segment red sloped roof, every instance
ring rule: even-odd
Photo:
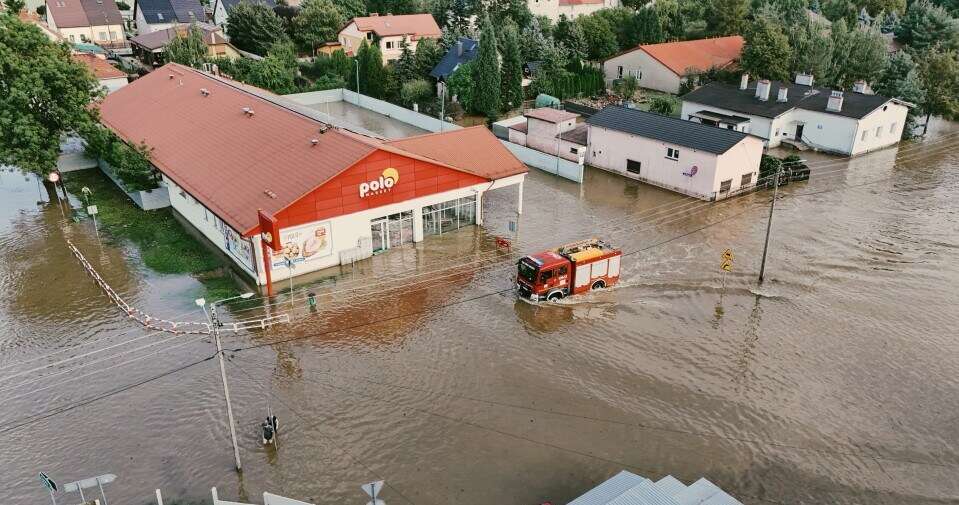
[[[637,50],[642,50],[678,75],[685,76],[688,69],[693,68],[703,71],[713,67],[725,67],[739,59],[745,42],[742,36],[733,36],[654,44],[641,45],[608,58],[608,60],[623,54]]]
[[[73,54],[72,58],[76,61],[85,65],[90,69],[97,79],[127,78],[127,74],[116,68],[104,59],[100,58],[95,55],[87,53],[81,53],[77,54]]]
[[[528,168],[517,158],[483,125],[473,127],[421,135],[383,143],[383,149],[400,148],[400,154],[419,156],[446,166],[491,180],[502,178],[527,172]]]
[[[442,32],[431,14],[412,14],[408,15],[386,15],[359,17],[353,19],[360,31],[372,31],[380,36],[412,35],[416,37],[442,37]]]

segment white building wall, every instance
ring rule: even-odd
[[[691,114],[704,110],[727,115],[736,115],[742,117],[750,118],[750,123],[740,130],[745,133],[749,133],[761,137],[765,139],[769,139],[774,136],[774,122],[782,123],[768,118],[746,114],[739,112],[687,101],[682,101],[681,118],[685,120],[689,120]],[[779,141],[777,138],[776,144],[777,146]]]
[[[603,62],[603,70],[606,81],[620,78],[620,67],[622,67],[622,78],[631,75],[636,77],[640,87],[675,94],[679,92],[682,78],[640,48],[627,53],[619,55]]]
[[[560,5],[558,0],[527,0],[527,4],[531,12],[535,16],[546,16],[554,23],[559,20],[560,15],[564,15],[570,19],[574,19],[579,16],[590,14],[600,9],[612,7],[617,7],[622,4],[619,0],[606,0],[602,3],[574,5]]]
[[[859,120],[858,127],[853,140],[852,148],[849,154],[856,155],[883,148],[896,144],[901,140],[908,111],[906,106],[894,102],[890,102]]]
[[[558,152],[562,157],[562,146],[565,142],[558,139],[556,136],[559,132],[569,131],[575,127],[576,118],[558,123],[552,123],[528,117],[527,121],[526,146],[554,156]]]
[[[765,144],[761,138],[749,136],[718,157],[716,173],[713,190],[717,195],[718,200],[742,188],[754,186],[759,177],[759,168]],[[728,192],[720,193],[722,181],[730,180],[730,187]],[[750,175],[748,184],[744,185],[743,175]]]
[[[128,83],[127,79],[125,77],[121,78],[117,78],[101,79],[98,81],[107,89],[107,93],[111,93],[127,85]]]

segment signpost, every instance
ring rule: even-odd
[[[103,505],[108,505],[103,488],[103,484],[108,484],[112,482],[116,479],[116,475],[112,474],[106,474],[73,482],[64,485],[64,491],[69,492],[79,492],[82,503],[86,501],[82,490],[85,489],[97,487],[99,490],[103,501]]]
[[[733,267],[733,261],[734,257],[731,249],[726,249],[721,256],[721,263],[720,267],[723,271],[722,284],[724,291],[725,289],[725,283],[726,273],[732,271]]]
[[[48,491],[50,495],[53,505],[56,505],[56,502],[54,493],[59,490],[57,484],[49,477],[43,472],[39,472],[39,479],[41,483]]]
[[[366,505],[385,505],[384,501],[377,498],[378,494],[382,491],[386,481],[381,480],[379,481],[375,481],[361,486],[361,489],[372,499]]]

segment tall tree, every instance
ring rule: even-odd
[[[370,52],[370,44],[364,39],[358,50],[354,59],[354,69],[350,84],[351,87],[358,87],[357,92],[363,94],[369,94],[368,90],[369,82],[368,75]]]
[[[394,70],[400,85],[416,79],[424,77],[418,74],[414,54],[411,49],[406,37],[401,40],[401,55],[394,63]]]
[[[901,99],[921,107],[925,100],[925,92],[922,86],[917,65],[910,54],[904,51],[899,51],[890,56],[888,63],[872,86],[876,93],[883,96]],[[915,116],[921,111],[917,109],[910,109],[907,118],[907,123],[904,130],[907,134],[911,133],[914,129],[916,122]]]
[[[533,16],[528,7],[526,0],[482,0],[481,2],[485,9],[486,14],[500,24],[510,18],[518,26],[524,26],[528,25]]]
[[[886,40],[876,27],[863,27],[852,31],[851,35],[852,45],[848,61],[849,65],[845,80],[839,82],[839,86],[848,85],[857,80],[863,80],[870,84],[876,80],[886,65],[888,58]]]
[[[281,43],[289,40],[282,21],[270,7],[260,2],[252,3],[247,0],[243,0],[230,10],[226,32],[232,44],[245,51],[264,56],[274,43]]]
[[[383,98],[386,94],[387,75],[384,68],[382,53],[377,43],[369,46],[367,57],[365,62],[366,94],[375,98]]]
[[[959,57],[955,51],[940,52],[931,50],[926,50],[918,57],[920,78],[926,93],[922,106],[923,112],[927,114],[926,130],[928,126],[928,120],[933,114],[951,120],[959,119]]]
[[[102,92],[98,82],[86,67],[73,61],[67,44],[54,44],[35,26],[23,23],[15,16],[0,14],[0,163],[17,166],[22,170],[44,176],[55,168],[59,152],[59,142],[62,134],[72,132],[92,123],[93,117],[87,106],[91,101],[100,97]]]
[[[483,21],[477,57],[473,63],[472,75],[473,81],[473,110],[484,115],[489,119],[494,121],[497,116],[500,108],[500,74],[497,50],[497,41],[495,31],[490,17],[486,16]]]
[[[644,7],[637,12],[635,16],[634,23],[638,44],[651,44],[663,42],[664,38],[661,21],[655,9],[651,7]]]
[[[889,13],[896,12],[901,13],[905,12],[907,1],[905,0],[864,0],[862,4],[872,16],[877,16],[881,13]]]
[[[24,0],[4,0],[4,4],[8,12],[14,15],[18,15],[20,11],[24,9],[26,4]]]
[[[407,14],[412,14],[420,11],[421,8],[419,0],[368,0],[367,5],[370,13],[389,14],[394,14],[398,15]]]
[[[837,22],[840,20],[845,20],[847,27],[856,25],[858,18],[858,9],[855,3],[848,0],[823,0],[822,5],[822,14],[828,19],[833,22]]]
[[[195,68],[199,68],[208,58],[208,49],[203,37],[203,33],[198,26],[194,22],[190,27],[186,34],[174,38],[167,46],[165,50],[166,60]]]
[[[368,12],[365,0],[334,0],[334,3],[346,20],[349,20],[355,17],[365,16]]]
[[[317,46],[325,42],[336,40],[339,31],[344,25],[346,18],[338,7],[330,0],[305,0],[298,15],[293,19],[293,38],[301,49],[314,53]]]
[[[588,47],[586,37],[582,30],[581,25],[567,18],[564,14],[561,14],[553,31],[553,37],[556,43],[562,45],[568,52],[570,59],[577,61],[585,59],[587,56]]]
[[[853,36],[844,19],[841,19],[833,23],[830,32],[830,37],[832,49],[832,53],[829,61],[830,68],[826,75],[822,76],[823,83],[835,87],[842,87],[844,83],[848,83],[847,73],[852,64],[850,58],[853,52]]]
[[[745,35],[746,44],[743,49],[740,64],[744,70],[755,76],[779,80],[789,80],[790,74],[790,63],[792,59],[792,50],[789,45],[789,40],[782,32],[779,26],[765,18],[759,18],[751,24]]]
[[[826,28],[821,23],[809,22],[799,27],[790,27],[786,32],[793,50],[792,73],[806,73],[811,74],[818,79],[825,79],[831,70],[830,62],[832,55],[832,41]]]
[[[600,60],[618,52],[620,47],[617,41],[616,35],[606,20],[600,17],[588,15],[578,17],[575,21],[580,27],[585,36],[587,47],[587,58],[591,60]]]
[[[474,87],[472,75],[473,62],[459,66],[450,76],[447,81],[450,98],[455,98],[466,110],[473,110],[473,89]]]
[[[732,35],[741,33],[745,20],[747,12],[747,0],[708,0],[706,20],[709,34],[716,36]]]
[[[287,41],[272,46],[264,59],[253,63],[247,76],[243,81],[249,84],[273,91],[278,94],[287,94],[299,91],[296,84],[297,63],[295,51],[291,42]]]
[[[435,39],[426,38],[422,39],[418,42],[416,51],[414,54],[414,65],[415,73],[418,77],[429,80],[429,75],[433,68],[437,65],[444,55],[444,50]]]
[[[615,35],[615,40],[618,47],[616,51],[636,46],[639,42],[639,35],[636,25],[636,12],[630,9],[623,7],[612,7],[598,10],[590,15],[591,16],[605,21]]]
[[[522,77],[522,64],[520,54],[518,29],[514,23],[507,23],[502,33],[500,46],[502,50],[501,73],[501,101],[503,112],[519,107],[523,100]]]
[[[917,0],[911,4],[902,18],[896,35],[899,40],[915,49],[920,50],[937,45],[947,49],[959,49],[959,21],[951,16],[949,12],[927,0]]]

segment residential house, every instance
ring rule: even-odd
[[[460,37],[456,42],[444,55],[437,65],[431,70],[430,75],[437,80],[437,90],[438,96],[443,96],[445,91],[446,80],[459,68],[463,65],[472,61],[478,56],[479,43],[475,40],[467,37]]]
[[[127,74],[110,64],[106,59],[99,56],[87,53],[72,54],[73,59],[89,68],[92,74],[96,77],[99,82],[107,91],[107,93],[111,93],[127,85],[128,81]]]
[[[520,196],[528,168],[483,126],[451,130],[392,140],[371,137],[345,126],[333,126],[277,95],[172,62],[144,76],[103,100],[99,107],[101,123],[127,142],[146,144],[152,149],[150,159],[168,191],[172,209],[234,262],[238,270],[259,284],[333,267],[459,228],[483,224],[483,207],[488,191],[517,184]]]
[[[133,13],[138,35],[142,35],[170,28],[182,23],[206,22],[206,12],[198,0],[134,0]]]
[[[794,83],[764,80],[750,81],[748,75],[743,75],[739,86],[715,82],[683,95],[682,119],[709,124],[722,124],[722,116],[736,117],[734,129],[766,139],[767,147],[775,147],[784,142],[827,152],[851,156],[890,146],[899,142],[902,136],[908,110],[914,105],[901,100],[868,93],[866,82],[858,81],[850,92],[814,86],[813,75],[798,74]],[[724,126],[730,128],[727,120]]]
[[[727,68],[738,63],[745,42],[742,36],[724,37],[642,45],[607,58],[601,65],[607,82],[633,75],[637,79],[640,87],[675,94],[679,92],[681,86],[686,80],[712,68]]]
[[[130,39],[131,46],[135,57],[148,66],[158,67],[165,63],[165,51],[168,44],[177,37],[183,37],[187,36],[192,25],[188,24],[180,24],[169,28],[135,36]],[[223,58],[234,59],[242,57],[238,49],[228,42],[219,27],[203,23],[195,24],[201,31],[203,39],[208,48],[208,55],[212,58]]]
[[[605,8],[618,7],[622,4],[620,0],[527,0],[527,5],[531,13],[536,16],[543,16],[547,17],[554,23],[558,21],[563,14],[570,19],[574,19],[579,16],[590,14],[596,11]]]
[[[656,481],[626,471],[622,471],[581,496],[572,501],[567,505],[743,505],[742,503],[725,492],[706,478],[701,478],[692,484],[687,486],[673,476],[668,475]]]
[[[588,124],[578,122],[579,114],[547,107],[530,110],[525,113],[525,121],[518,122],[508,125],[508,140],[513,143],[521,145],[574,162],[579,162],[586,152]]]
[[[384,64],[399,58],[402,52],[402,43],[405,38],[410,50],[415,52],[419,40],[426,38],[438,39],[442,36],[442,32],[431,14],[391,15],[379,15],[374,13],[369,16],[353,18],[339,33],[338,40],[348,55],[355,55],[364,40],[372,44],[377,44],[382,54]]]
[[[94,43],[106,48],[122,48],[127,47],[123,26],[123,20],[115,0],[47,0],[46,4],[47,8],[46,15],[48,24],[50,28],[57,31],[67,40],[72,43]]]
[[[344,50],[339,42],[324,42],[316,47],[315,53],[316,55],[321,54],[331,55],[335,52],[339,50]]]
[[[228,21],[229,11],[243,0],[214,0],[213,9],[213,22],[218,26],[224,26]],[[265,5],[272,9],[276,7],[276,3],[275,0],[254,0]]]
[[[50,41],[58,43],[64,41],[64,37],[57,31],[50,28],[44,20],[37,14],[29,10],[24,9],[19,12],[18,16],[21,22],[33,25],[40,29],[43,33]]]
[[[757,180],[763,149],[762,139],[736,130],[721,128],[621,106],[609,106],[588,118],[587,163],[647,183],[706,200],[717,200],[754,186]]]

